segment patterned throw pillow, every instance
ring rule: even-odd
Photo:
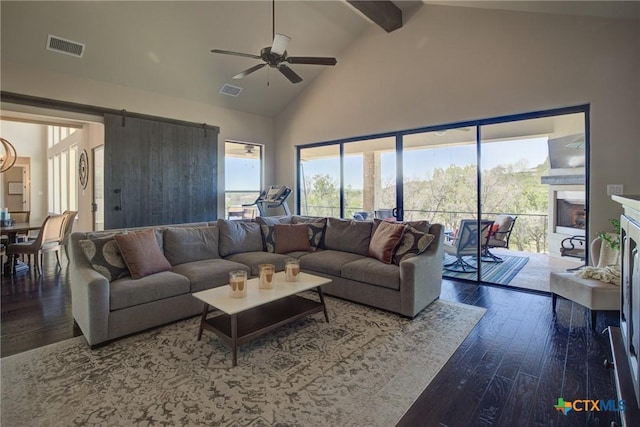
[[[393,263],[399,265],[401,261],[405,260],[418,255],[424,252],[435,238],[435,236],[418,230],[410,225],[407,225],[402,239],[393,256]]]
[[[80,240],[78,243],[82,249],[93,268],[98,272],[107,278],[110,282],[130,275],[129,270],[122,256],[113,234],[101,237],[90,237],[86,240]]]
[[[324,222],[317,222],[315,223],[305,223],[309,231],[309,242],[311,247],[311,251],[316,251],[319,247],[322,240],[325,225]],[[264,249],[268,252],[275,253],[275,237],[274,233],[275,227],[274,225],[261,225],[261,229],[263,238]]]
[[[321,246],[324,234],[326,221],[321,221],[319,222],[311,222],[306,224],[309,228],[309,234],[311,249],[312,251],[316,251]]]
[[[264,249],[268,252],[275,253],[275,239],[274,235],[275,225],[264,225],[264,224],[260,226],[261,228]]]

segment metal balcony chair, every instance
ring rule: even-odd
[[[560,253],[562,257],[566,257],[577,258],[584,262],[583,266],[567,269],[567,271],[575,271],[586,265],[586,250],[587,240],[585,236],[572,236],[566,238],[561,241]]]
[[[480,233],[478,231],[478,221],[474,219],[461,220],[457,235],[450,240],[443,243],[445,253],[456,257],[456,261],[444,264],[444,268],[449,271],[466,272],[472,272],[477,271],[477,267],[469,263],[464,257],[478,257],[478,235],[481,235],[482,241],[486,241],[489,232],[493,222],[489,220],[480,220]]]
[[[510,236],[513,230],[517,216],[505,215],[498,215],[495,220],[488,237],[483,245],[482,257],[483,261],[494,262],[503,262],[503,259],[490,252],[490,248],[501,248],[508,249]]]

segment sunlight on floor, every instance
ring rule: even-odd
[[[549,292],[549,272],[563,272],[571,268],[575,268],[582,265],[581,260],[570,258],[558,258],[540,253],[520,252],[511,250],[499,249],[491,249],[498,257],[502,254],[518,256],[525,256],[529,257],[529,261],[517,275],[511,281],[508,286],[528,289]]]

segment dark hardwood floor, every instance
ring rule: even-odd
[[[456,281],[444,280],[441,298],[488,308],[486,314],[435,378],[401,420],[398,426],[608,426],[616,417],[616,412],[570,412],[565,416],[553,408],[560,396],[567,401],[582,399],[617,399],[612,373],[604,367],[603,361],[610,357],[608,338],[600,332],[607,326],[618,324],[618,312],[599,314],[596,331],[590,330],[587,309],[559,298],[556,316],[552,313],[550,296]],[[53,256],[46,261],[44,277],[38,279],[33,271],[15,277],[2,277],[1,296],[1,356],[4,357],[80,335],[73,325],[66,259],[62,259],[62,269],[56,269]]]

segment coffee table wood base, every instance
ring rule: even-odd
[[[323,312],[328,323],[329,320],[322,292],[319,287],[318,290],[321,302],[293,295],[244,311],[234,314],[223,314],[210,318],[206,318],[210,307],[205,302],[201,319],[198,337],[200,341],[204,329],[214,332],[232,347],[232,366],[237,366],[237,347],[257,337],[286,324],[314,313]]]

